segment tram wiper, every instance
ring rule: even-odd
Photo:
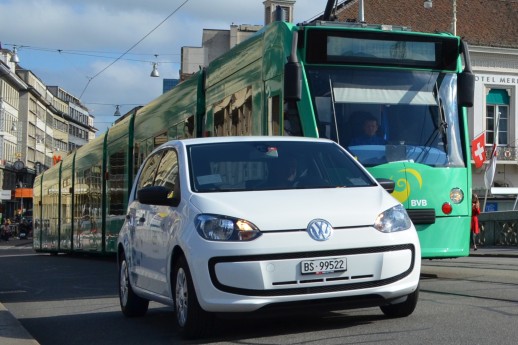
[[[332,82],[331,77],[329,77],[329,81],[331,96],[332,111],[333,113],[334,127],[336,131],[336,134],[337,142],[340,146],[340,138],[338,129],[338,125],[336,111],[335,104],[334,91]]]
[[[440,135],[444,148],[444,152],[448,152],[447,131],[448,125],[442,104],[442,102],[439,96],[438,87],[436,82],[433,94],[437,104],[438,112],[438,116],[437,121],[432,121],[434,125],[435,129],[430,135],[424,144],[424,148],[418,156],[415,161],[420,162],[422,157],[423,161],[432,149],[432,144],[439,135]],[[433,116],[433,106],[430,106],[430,112]]]

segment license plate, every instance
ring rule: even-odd
[[[345,257],[343,258],[337,258],[325,259],[302,261],[301,264],[301,274],[326,274],[330,273],[346,271],[347,269],[347,262]]]

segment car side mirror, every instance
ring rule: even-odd
[[[395,187],[395,181],[385,178],[378,178],[377,181],[388,193],[392,193],[394,191]]]
[[[179,195],[170,197],[171,190],[163,186],[148,186],[150,187],[145,187],[137,191],[137,197],[139,201],[143,204],[155,205],[164,206],[178,206],[180,199]]]

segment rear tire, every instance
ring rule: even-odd
[[[127,260],[123,254],[119,266],[119,298],[121,309],[124,315],[128,317],[136,317],[143,316],[147,312],[149,304],[149,300],[144,299],[136,295],[131,287],[131,283],[129,277],[129,270]]]
[[[412,314],[416,307],[418,299],[419,291],[419,285],[414,292],[408,295],[406,300],[401,303],[385,305],[380,307],[381,311],[387,316],[391,318],[395,318],[406,317]]]
[[[175,315],[178,326],[183,337],[188,338],[197,338],[206,336],[212,333],[214,325],[214,315],[203,310],[199,304],[189,269],[185,257],[181,256],[176,262],[173,272],[172,286],[174,295]]]

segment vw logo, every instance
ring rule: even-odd
[[[308,224],[307,231],[311,238],[317,241],[324,241],[328,240],[331,236],[333,232],[333,228],[329,222],[325,220],[321,219],[314,219]]]

